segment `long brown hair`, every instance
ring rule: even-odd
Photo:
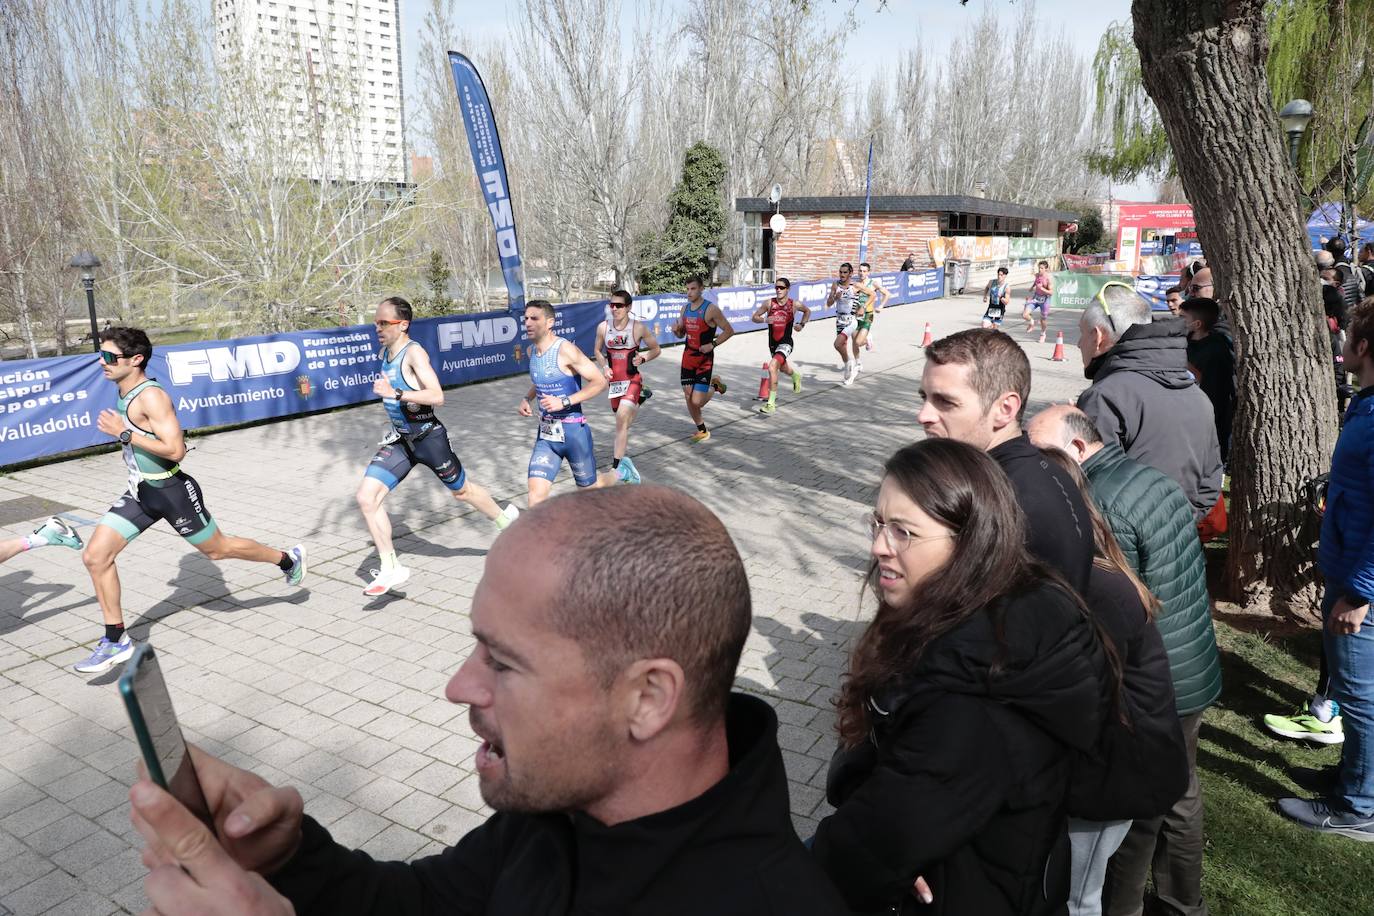
[[[1057,448],[1041,448],[1042,454],[1067,472],[1078,486],[1092,523],[1095,548],[1095,564],[1101,568],[1120,572],[1128,578],[1138,593],[1148,619],[1155,620],[1161,605],[1126,559],[1110,526],[1094,501],[1090,484],[1079,465],[1067,453]]]
[[[981,450],[953,440],[931,438],[900,449],[885,463],[885,478],[894,482],[921,510],[952,533],[953,554],[937,574],[927,576],[903,606],[890,605],[880,594],[877,614],[857,642],[836,704],[840,737],[848,747],[860,743],[869,730],[867,699],[879,689],[902,680],[933,641],[981,611],[992,614],[1000,638],[1000,599],[1048,579],[1082,604],[1063,580],[1034,561],[1026,549],[1026,521],[1007,478],[999,466]],[[878,564],[869,566],[868,585],[873,587]]]

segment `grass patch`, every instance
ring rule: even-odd
[[[1274,802],[1284,796],[1311,797],[1289,778],[1294,770],[1323,767],[1339,761],[1340,749],[1289,741],[1270,735],[1260,722],[1264,713],[1289,713],[1304,705],[1315,685],[1320,634],[1314,630],[1272,641],[1266,634],[1243,631],[1219,620],[1215,626],[1222,653],[1224,686],[1220,702],[1205,715],[1198,753],[1198,765],[1204,796],[1207,845],[1204,857],[1203,894],[1214,916],[1319,916],[1374,912],[1374,847],[1344,838],[1318,835],[1288,822],[1275,811]]]

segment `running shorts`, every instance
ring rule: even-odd
[[[869,314],[859,320],[858,322],[856,331],[867,331],[873,326],[873,315]]]
[[[217,526],[209,513],[197,482],[180,470],[157,487],[146,481],[140,481],[136,497],[125,493],[111,507],[99,523],[112,529],[127,541],[131,541],[159,520],[164,520],[189,543],[197,545],[211,538],[217,532]]]
[[[539,432],[533,447],[528,467],[527,478],[538,478],[553,482],[557,476],[563,461],[567,459],[577,487],[589,487],[596,483],[597,476],[592,435],[590,427],[584,420],[579,422],[565,422],[555,419],[541,419]],[[545,428],[550,423],[560,425],[562,441],[546,435]]]
[[[694,391],[701,392],[709,391],[713,370],[713,355],[696,353],[685,350],[682,359],[680,379],[683,387],[691,387]]]
[[[1031,297],[1027,302],[1027,309],[1032,311],[1037,310],[1041,312],[1043,317],[1048,317],[1051,310],[1051,301],[1049,297],[1039,298],[1041,297]]]
[[[852,315],[836,315],[836,336],[848,336],[851,332],[854,322],[854,316]]]
[[[364,476],[381,481],[388,489],[394,489],[416,465],[428,466],[445,486],[454,491],[462,490],[466,483],[465,473],[461,463],[451,448],[446,429],[441,423],[436,422],[418,437],[410,438],[403,436],[382,445],[370,461]]]
[[[769,341],[770,355],[779,360],[780,363],[785,362],[790,358],[793,350],[793,345],[791,341],[785,341],[777,342]]]
[[[621,380],[613,380],[608,383],[608,392],[610,396],[610,407],[613,412],[617,411],[622,401],[628,400],[631,405],[637,407],[642,401],[642,375],[636,374],[630,378]]]

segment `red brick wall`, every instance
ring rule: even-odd
[[[863,219],[862,212],[843,214],[788,213],[785,232],[775,238],[774,266],[777,274],[794,279],[805,279],[833,276],[841,261],[856,262]],[[934,267],[926,240],[938,236],[938,217],[932,213],[913,214],[880,213],[870,214],[868,259],[875,273],[897,270],[909,251],[914,252],[917,269]],[[843,227],[821,226],[823,216],[827,222],[843,218]]]

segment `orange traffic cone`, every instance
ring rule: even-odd
[[[767,400],[770,394],[771,388],[770,363],[765,361],[762,365],[761,379],[756,400]]]
[[[930,322],[925,323],[924,335],[920,345],[923,348],[931,346],[933,342],[932,326]]]
[[[1052,361],[1065,361],[1065,353],[1063,331],[1058,331],[1055,346],[1051,357]]]

